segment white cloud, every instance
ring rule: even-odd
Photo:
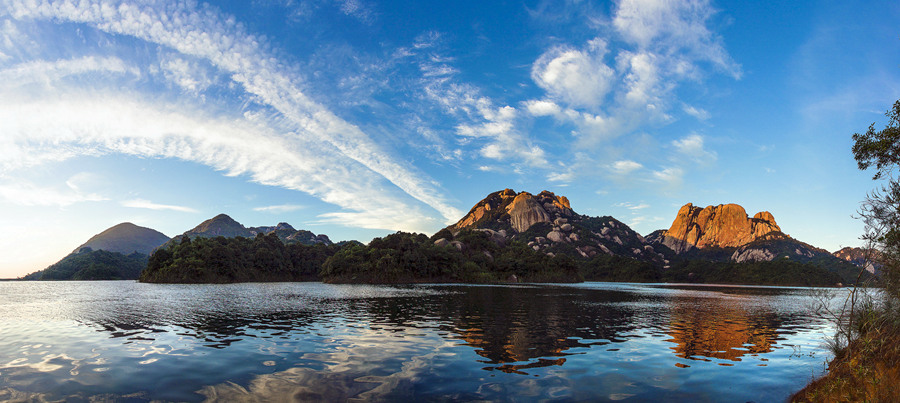
[[[700,120],[708,120],[711,116],[709,112],[703,109],[694,107],[690,105],[684,104],[682,109],[685,113],[696,118]]]
[[[134,199],[132,200],[124,201],[120,204],[125,207],[155,210],[166,210],[189,213],[198,213],[199,211],[193,208],[175,205],[158,204],[144,199]]]
[[[618,207],[622,207],[626,208],[630,210],[640,210],[645,209],[650,207],[651,206],[645,203],[634,204],[629,202],[621,202],[623,203],[618,203],[613,206]]]
[[[672,141],[672,145],[674,146],[678,153],[691,159],[696,162],[705,164],[707,163],[714,162],[717,158],[717,153],[704,149],[704,138],[698,134],[692,134],[680,139]]]
[[[676,99],[676,89],[685,81],[702,82],[704,65],[709,65],[736,78],[741,77],[740,66],[731,60],[720,38],[706,27],[707,22],[715,13],[708,1],[621,0],[615,8],[608,38],[598,37],[579,47],[559,45],[550,48],[532,64],[532,78],[536,85],[545,90],[547,99],[522,102],[532,116],[552,116],[562,123],[575,124],[580,145],[595,146],[602,142],[630,133],[641,127],[652,124],[665,124],[674,120],[671,111],[672,105],[683,105],[682,112],[702,120],[710,116],[705,110],[684,104]],[[607,45],[617,36],[625,41],[624,46],[610,50]],[[615,60],[614,65],[607,64],[607,59]]]
[[[621,0],[616,8],[613,25],[621,36],[627,41],[636,45],[641,49],[651,50],[657,53],[669,55],[681,54],[686,57],[681,60],[687,64],[680,64],[679,72],[686,74],[691,68],[689,60],[694,59],[708,62],[739,79],[741,75],[741,68],[731,58],[725,49],[720,37],[709,30],[705,24],[716,12],[706,0],[674,1],[664,0]]]
[[[65,207],[76,203],[85,202],[89,202],[104,201],[109,199],[98,194],[82,192],[70,186],[64,190],[47,187],[42,187],[23,181],[0,183],[0,199],[16,205],[27,206],[48,206]]]
[[[161,61],[160,66],[166,78],[188,92],[195,93],[205,90],[212,84],[212,79],[209,77],[210,73],[196,63],[177,56],[171,56]]]
[[[490,140],[479,150],[482,157],[498,160],[516,160],[531,166],[543,166],[547,164],[544,151],[540,148],[529,143],[521,134],[516,131],[515,122],[517,115],[517,110],[509,105],[495,109],[490,108],[489,103],[485,101],[478,104],[477,109],[485,120],[479,124],[462,124],[457,127],[457,132],[460,136],[480,138],[486,138]]]
[[[371,6],[367,3],[361,0],[335,0],[340,6],[340,10],[345,14],[356,18],[363,22],[371,22],[374,18],[375,14]]]
[[[0,155],[0,177],[45,162],[45,156],[52,155],[52,160],[63,160],[80,155],[100,156],[114,153],[153,158],[175,158],[203,164],[232,176],[247,175],[253,182],[306,192],[342,208],[359,212],[355,217],[371,216],[362,222],[375,228],[410,229],[395,226],[395,222],[402,222],[426,215],[383,188],[383,179],[357,162],[328,150],[329,144],[313,144],[294,136],[279,136],[263,123],[252,119],[212,118],[186,108],[183,113],[173,111],[171,106],[159,106],[116,97],[77,94],[69,97],[61,94],[56,101],[28,102],[16,99],[0,99],[0,133],[5,133],[0,143],[4,150]],[[395,209],[392,214],[385,214],[388,205]],[[351,225],[358,226],[358,222],[346,222]]]
[[[192,160],[235,174],[249,173],[256,182],[306,191],[338,206],[368,214],[378,210],[361,201],[369,195],[367,181],[379,181],[370,173],[376,173],[410,196],[438,211],[446,222],[456,221],[463,212],[449,205],[431,180],[406,164],[399,163],[357,127],[343,120],[308,97],[300,87],[301,80],[267,51],[264,39],[248,33],[233,17],[223,15],[215,8],[206,4],[150,2],[145,4],[120,3],[113,7],[103,1],[46,1],[40,4],[24,0],[6,0],[0,13],[22,21],[34,19],[85,24],[110,34],[130,36],[174,50],[186,56],[205,60],[229,77],[245,91],[254,102],[277,113],[277,127],[228,130],[230,118],[220,118],[212,125],[222,125],[224,131],[232,133],[248,131],[257,142],[244,141],[235,136],[215,136],[202,124],[185,116],[176,116],[186,127],[170,123],[167,131],[155,132],[143,127],[134,127],[139,135],[107,125],[111,121],[124,121],[118,115],[99,115],[114,113],[115,105],[106,104],[96,111],[72,106],[86,114],[92,126],[65,126],[60,122],[21,122],[18,118],[13,120],[14,125],[32,125],[13,133],[19,143],[10,157],[1,163],[8,168],[17,164],[34,164],[15,159],[35,156],[35,147],[51,154],[41,160],[58,160],[86,153],[120,152]],[[68,147],[42,147],[27,138],[35,132],[45,134],[52,129],[72,145]],[[25,113],[61,107],[49,96],[47,105],[31,104]],[[271,155],[285,149],[291,150],[278,159],[286,165],[276,166]],[[315,152],[324,150],[343,158],[323,158]],[[389,218],[383,218],[379,228],[395,228]],[[158,122],[148,122],[138,116],[137,121],[145,122],[149,128],[160,128]],[[72,138],[72,132],[92,134],[83,138]],[[346,169],[347,159],[359,165]],[[321,171],[319,175],[307,176],[308,171]],[[66,108],[60,113],[74,119]],[[160,109],[153,107],[151,113],[163,114]],[[216,154],[213,149],[235,152]],[[355,171],[349,176],[341,171]],[[311,168],[317,162],[321,167]]]
[[[611,165],[610,169],[615,173],[623,175],[627,174],[639,169],[643,168],[643,165],[634,161],[630,160],[620,160],[615,162]]]
[[[606,95],[612,88],[614,77],[614,70],[606,65],[603,60],[607,53],[607,43],[603,40],[598,38],[590,41],[584,49],[577,49],[566,46],[561,46],[550,49],[538,58],[533,65],[531,75],[536,84],[547,91],[552,96],[562,100],[572,106],[597,108],[602,104]]]
[[[684,170],[679,167],[668,167],[661,170],[653,172],[653,177],[658,180],[665,183],[672,185],[676,185],[681,183],[684,174]]]
[[[103,57],[87,56],[81,58],[50,61],[33,61],[22,63],[6,69],[0,70],[0,89],[18,87],[29,84],[38,83],[49,86],[65,77],[90,73],[104,73],[131,74],[137,76],[141,74],[139,69],[129,65],[117,57]]]
[[[620,71],[626,72],[624,79],[624,103],[628,108],[645,109],[652,114],[664,111],[661,96],[666,94],[669,90],[662,81],[658,65],[659,61],[657,56],[651,53],[643,52],[623,52],[617,57]]]
[[[529,113],[534,116],[558,116],[563,113],[561,107],[552,101],[542,100],[531,100],[525,102],[525,106]]]
[[[576,175],[574,171],[565,171],[563,172],[553,172],[547,175],[547,180],[551,182],[570,182],[574,180]]]
[[[253,210],[258,212],[281,213],[291,212],[307,208],[302,205],[292,204],[284,204],[280,205],[276,205],[259,207],[253,208]]]

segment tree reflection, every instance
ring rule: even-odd
[[[624,333],[634,329],[633,310],[627,307],[627,302],[634,301],[634,295],[618,292],[547,286],[541,287],[455,287],[449,292],[431,299],[426,303],[420,300],[394,301],[374,301],[372,307],[374,321],[406,326],[412,323],[423,323],[430,319],[439,323],[438,329],[448,332],[448,336],[474,348],[476,353],[485,359],[478,361],[489,365],[483,369],[525,374],[525,369],[562,365],[566,362],[565,356],[572,354],[569,350],[624,341]]]

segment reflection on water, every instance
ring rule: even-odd
[[[673,308],[669,334],[672,339],[666,340],[677,344],[672,348],[679,357],[695,360],[707,361],[711,358],[734,361],[741,361],[741,357],[745,355],[755,356],[772,351],[778,337],[777,330],[784,321],[771,311],[761,313],[749,311],[734,301],[717,301],[700,307],[678,306]]]
[[[469,400],[656,400],[766,401],[782,399],[820,372],[827,357],[821,346],[821,336],[829,331],[828,324],[804,314],[810,299],[803,290],[782,288],[674,287],[595,283],[566,286],[495,286],[425,285],[404,287],[329,285],[313,283],[214,285],[152,285],[127,282],[88,282],[42,283],[0,283],[0,386],[0,400],[89,400],[93,399],[199,401],[405,400],[409,398]]]

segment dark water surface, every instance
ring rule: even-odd
[[[829,356],[822,343],[832,326],[806,313],[813,300],[808,290],[785,288],[692,287],[597,283],[570,285],[480,286],[450,285],[380,286],[291,283],[215,285],[160,285],[129,282],[0,282],[0,400],[129,401],[316,401],[372,400],[385,401],[472,400],[519,401],[781,401],[821,373]]]

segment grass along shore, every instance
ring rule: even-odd
[[[858,337],[843,348],[835,350],[835,357],[828,365],[828,371],[824,376],[814,381],[791,397],[791,402],[900,402],[900,324],[894,315],[876,311],[869,311],[861,316],[857,327]]]

